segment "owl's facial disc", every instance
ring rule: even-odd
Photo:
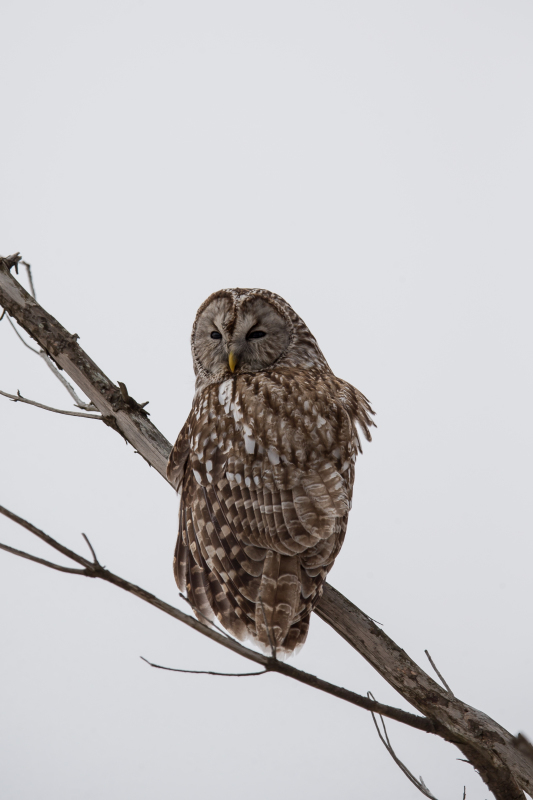
[[[260,298],[252,298],[235,309],[230,299],[226,297],[218,297],[204,309],[197,322],[193,343],[195,353],[204,369],[212,374],[221,376],[225,373],[259,371],[270,367],[288,348],[291,334],[288,321],[283,317],[267,302]]]

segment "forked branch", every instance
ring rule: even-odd
[[[265,671],[278,673],[325,692],[352,704],[377,713],[423,731],[431,733],[435,732],[434,725],[430,720],[400,709],[388,706],[331,683],[270,657],[265,656],[250,649],[230,637],[224,636],[211,626],[204,624],[195,618],[170,605],[138,586],[118,576],[101,565],[87,537],[82,533],[92,553],[92,560],[87,559],[59,542],[29,522],[0,505],[0,513],[33,534],[55,550],[81,566],[82,568],[69,568],[41,559],[22,551],[0,544],[1,549],[53,569],[92,578],[99,578],[124,590],[164,612],[235,653],[263,666]],[[179,672],[190,672],[187,670],[175,669]]]
[[[515,737],[484,713],[464,703],[438,684],[426,673],[362,611],[327,583],[322,598],[314,611],[370,663],[383,678],[433,724],[434,733],[457,745],[466,758],[480,774],[498,800],[523,800],[525,790],[533,797],[533,764],[524,748],[517,746]],[[166,466],[171,445],[148,418],[143,406],[130,397],[124,384],[115,385],[77,343],[78,335],[72,335],[38,304],[11,274],[11,270],[21,259],[17,254],[0,260],[0,303],[14,320],[37,342],[39,346],[88,398],[107,424],[123,436],[146,461],[166,479]],[[116,584],[174,616],[183,613],[114,575]],[[183,615],[194,628],[210,631],[210,636],[222,645],[242,654],[241,645],[213,631],[187,615]],[[276,670],[293,678],[291,666],[266,658],[267,663],[276,663]],[[265,657],[248,650],[251,655],[244,656],[265,666]],[[313,676],[308,676],[308,683],[328,692]],[[109,580],[109,574],[105,569],[98,577]]]
[[[14,402],[21,402],[30,405],[55,413],[71,416],[95,419],[102,421],[102,417],[97,414],[92,414],[81,412],[75,412],[61,409],[57,409],[37,402],[37,401],[30,400],[24,397],[18,391],[16,395],[12,395],[4,391],[0,390],[0,394]]]

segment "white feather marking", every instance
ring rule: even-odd
[[[202,484],[201,480],[201,476],[200,474],[197,470],[193,469],[193,473],[195,478],[197,482],[201,487]]]
[[[256,445],[256,443],[255,439],[245,433],[244,436],[244,441],[245,445],[246,453],[250,454],[254,454]]]
[[[267,452],[269,461],[273,465],[278,465],[280,461],[280,459],[279,455],[274,448],[270,447],[269,447]]]
[[[230,378],[220,384],[219,388],[218,399],[220,404],[224,406],[226,413],[229,413],[230,406],[231,402],[232,386],[232,379]]]
[[[317,418],[317,428],[319,428],[323,426],[326,422],[326,420],[319,414]]]

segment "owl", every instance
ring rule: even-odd
[[[367,399],[356,389],[333,374],[313,335],[287,302],[278,295],[263,289],[228,289],[213,293],[198,309],[191,337],[196,386],[192,409],[170,455],[167,472],[169,481],[181,494],[178,537],[174,561],[175,578],[201,622],[212,625],[216,619],[239,641],[251,637],[262,650],[277,657],[289,656],[305,642],[312,610],[320,599],[326,577],[344,541],[351,502],[355,460],[361,449],[359,430],[369,441],[373,412]]]

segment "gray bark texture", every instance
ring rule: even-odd
[[[497,800],[517,800],[525,798],[524,791],[533,797],[533,759],[521,736],[515,737],[484,713],[464,703],[438,684],[426,673],[362,611],[327,583],[322,598],[315,612],[367,660],[386,681],[431,722],[431,732],[456,745],[465,757],[479,773]],[[0,304],[87,396],[101,414],[104,422],[120,434],[155,469],[166,479],[166,465],[171,445],[149,419],[143,408],[128,394],[124,384],[114,385],[77,343],[78,336],[70,333],[38,304],[34,298],[20,285],[11,272],[21,258],[17,255],[0,259]]]

